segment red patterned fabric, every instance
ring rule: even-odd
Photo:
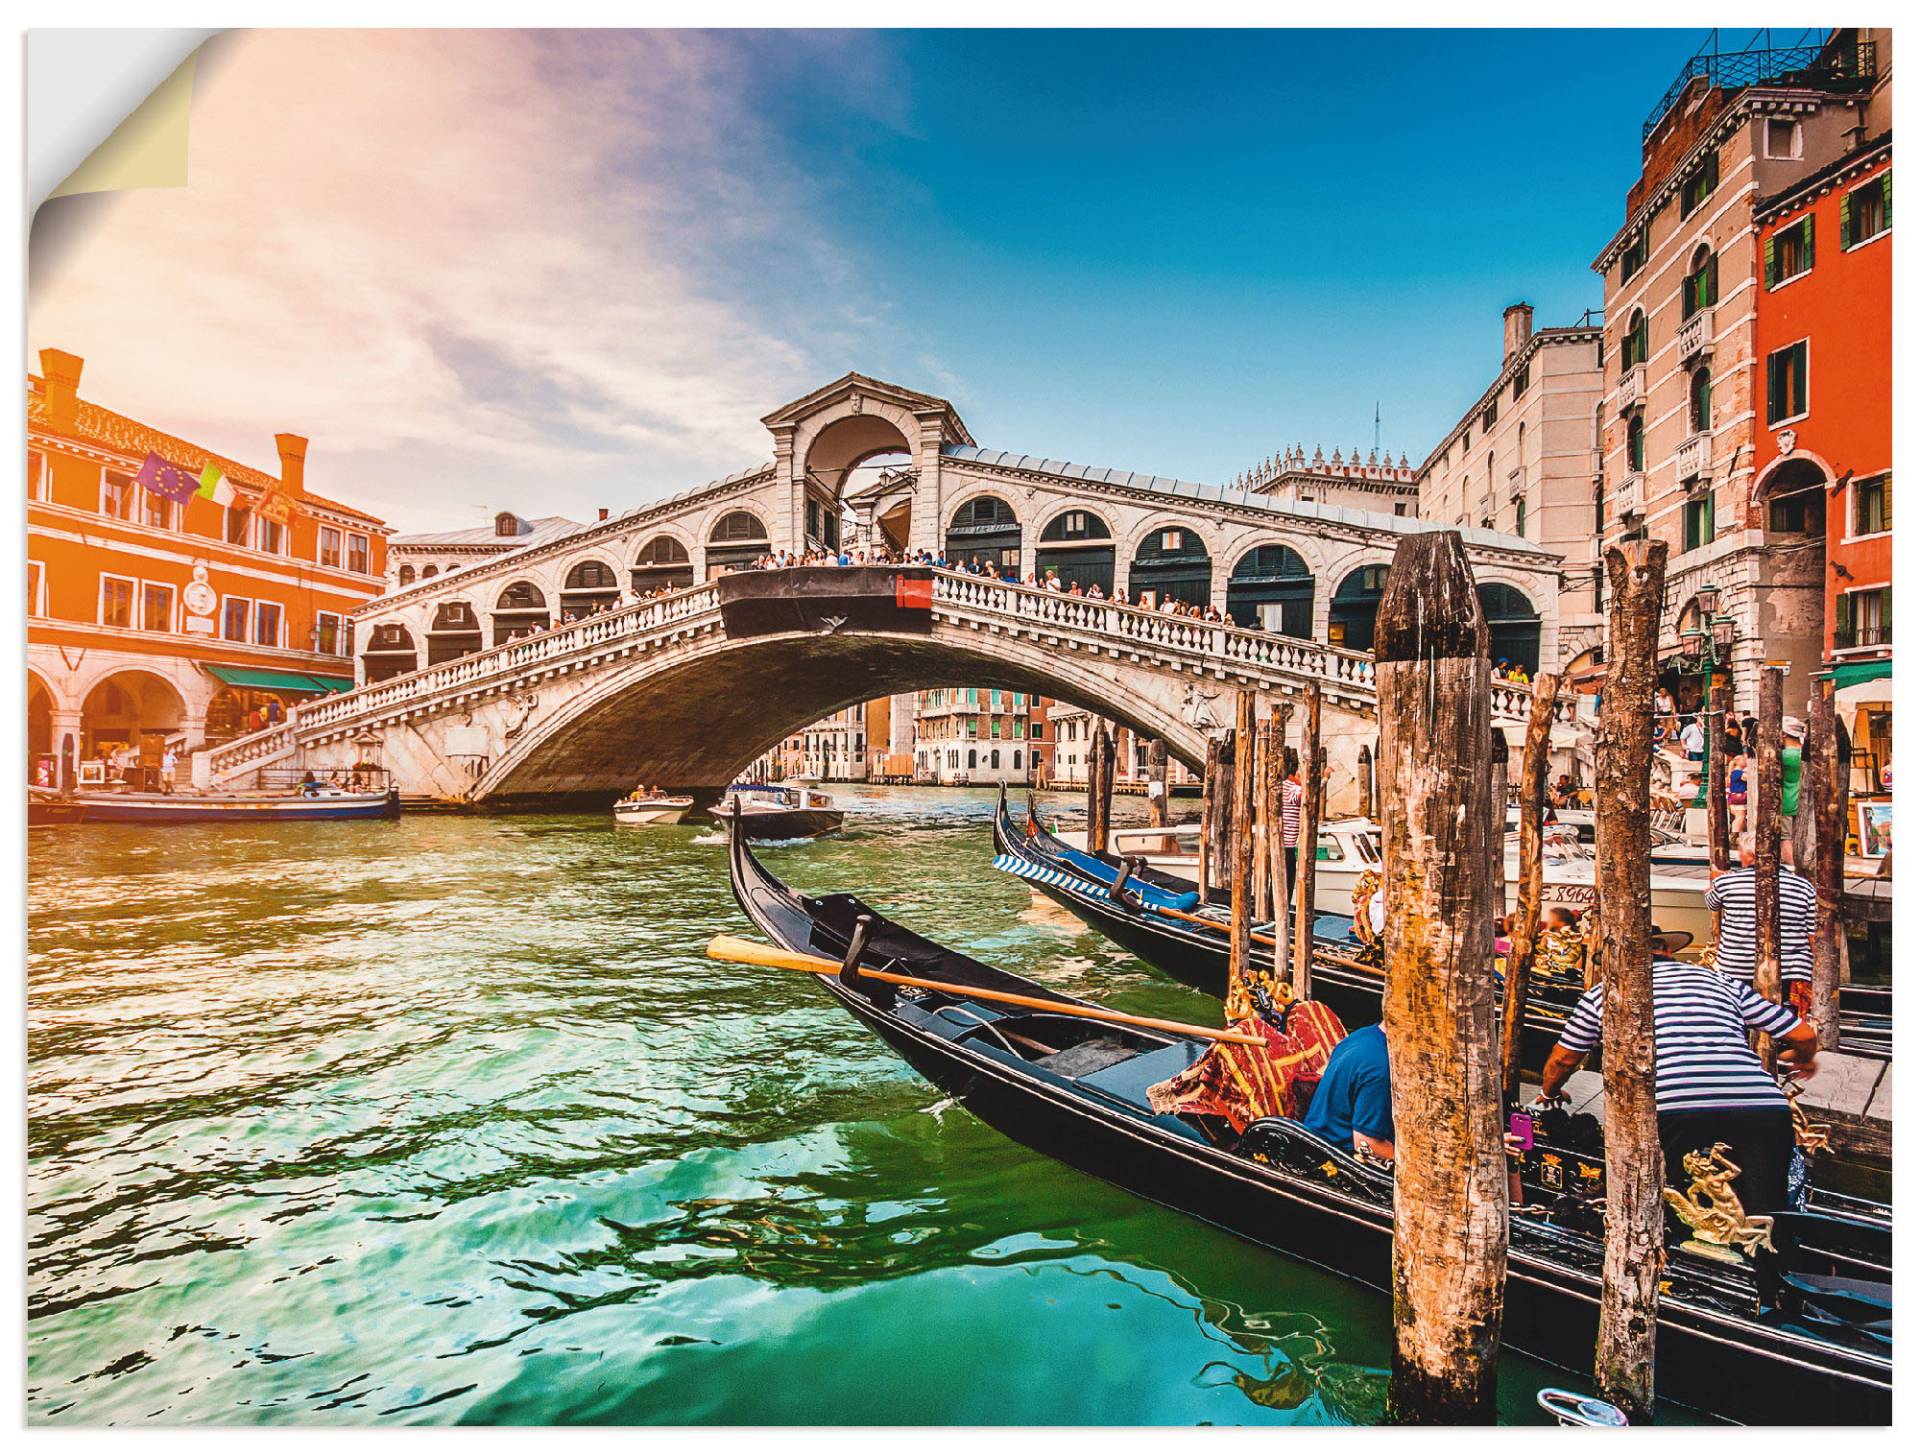
[[[1237,1133],[1261,1117],[1295,1115],[1297,1085],[1304,1092],[1304,1082],[1318,1083],[1333,1048],[1347,1033],[1337,1015],[1317,1001],[1300,1001],[1291,1006],[1284,1035],[1256,1014],[1230,1027],[1237,1032],[1259,1035],[1266,1043],[1264,1049],[1219,1041],[1193,1066],[1148,1090],[1149,1103],[1157,1113],[1223,1116]]]

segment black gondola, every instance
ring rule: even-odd
[[[1117,901],[1104,885],[1090,881],[1051,833],[1036,823],[1032,834],[1024,833],[1009,817],[1004,791],[993,824],[996,859],[1013,861],[1010,869],[1077,918],[1149,964],[1192,987],[1223,998],[1227,987],[1229,954],[1224,917],[1217,931]],[[1319,926],[1341,922],[1322,915],[1315,937],[1312,991],[1352,1028],[1381,1019],[1382,973],[1354,958],[1360,946],[1325,933]],[[1537,984],[1528,1011],[1522,1058],[1534,1068],[1543,1063],[1578,998],[1578,989]],[[1144,866],[1134,866],[1128,878],[1172,892],[1193,886]],[[1257,967],[1271,969],[1274,951],[1255,940],[1251,951]]]
[[[1392,1176],[1315,1137],[1294,1120],[1263,1118],[1235,1137],[1213,1122],[1153,1112],[1145,1090],[1198,1060],[1206,1041],[1031,1010],[1014,1011],[958,993],[900,990],[858,975],[860,968],[893,970],[958,986],[1007,991],[1071,1005],[1084,1002],[943,947],[885,919],[852,895],[800,896],[756,861],[743,834],[729,833],[732,889],[749,918],[780,946],[845,963],[841,977],[820,980],[827,992],[927,1079],[994,1128],[1045,1155],[1272,1249],[1384,1290],[1391,1274]],[[1673,1249],[1660,1314],[1658,1353],[1663,1398],[1727,1418],[1767,1415],[1785,1423],[1885,1424],[1891,1417],[1890,1224],[1872,1211],[1859,1217],[1798,1213],[1777,1217],[1778,1265],[1729,1264]],[[1503,1338],[1507,1346],[1573,1371],[1589,1368],[1597,1322],[1602,1245],[1585,1232],[1526,1217],[1513,1220]]]

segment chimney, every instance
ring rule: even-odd
[[[45,348],[40,351],[41,368],[44,381],[45,417],[50,426],[62,430],[72,430],[77,412],[77,391],[84,363],[81,357],[57,349]]]
[[[283,432],[275,436],[281,467],[281,481],[289,493],[297,497],[304,493],[304,462],[309,440],[304,437]]]
[[[599,507],[598,512],[598,521],[606,521],[609,517],[609,507]]]
[[[1532,332],[1533,307],[1529,304],[1521,302],[1506,307],[1503,314],[1504,332],[1503,364],[1513,358],[1528,341]]]

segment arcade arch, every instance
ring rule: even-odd
[[[1277,614],[1274,630],[1283,635],[1311,640],[1313,633],[1314,579],[1304,559],[1294,550],[1282,544],[1265,544],[1246,552],[1235,565],[1227,587],[1227,613],[1237,626],[1260,627],[1266,614]]]
[[[484,649],[479,621],[470,604],[463,600],[442,602],[427,633],[427,665],[431,666],[458,659]]]
[[[531,581],[515,581],[504,588],[497,599],[492,617],[492,642],[496,647],[523,633],[545,631],[551,624],[551,618],[544,593]]]
[[[756,513],[745,509],[735,509],[722,514],[709,532],[705,555],[705,575],[709,580],[728,571],[753,564],[770,551],[771,545],[766,525]]]
[[[1057,576],[1064,590],[1078,584],[1084,592],[1096,586],[1107,596],[1114,595],[1116,548],[1108,522],[1092,511],[1076,507],[1057,513],[1044,527],[1036,546],[1036,574],[1044,581],[1049,572]]]
[[[1204,540],[1194,531],[1180,526],[1168,525],[1150,530],[1137,548],[1130,566],[1128,589],[1135,601],[1149,591],[1157,601],[1176,600],[1205,609],[1211,602],[1212,562]]]
[[[1021,559],[1021,526],[1011,504],[995,494],[979,494],[963,502],[951,516],[945,538],[945,557],[957,568],[970,567],[976,560],[1000,576],[1018,576]]]
[[[369,685],[414,671],[418,666],[417,648],[412,635],[402,623],[392,622],[376,626],[368,635],[367,645],[362,654],[363,680]]]
[[[1385,562],[1361,565],[1348,573],[1340,582],[1329,604],[1328,643],[1356,651],[1372,650],[1375,619],[1389,567]]]
[[[1476,590],[1487,626],[1489,656],[1494,662],[1504,659],[1533,675],[1539,668],[1541,625],[1538,613],[1524,593],[1503,581],[1478,583]]]
[[[115,672],[96,683],[84,698],[81,716],[83,758],[103,757],[123,747],[137,750],[144,765],[156,766],[166,738],[180,731],[185,715],[185,704],[178,690],[162,677],[138,669]]]
[[[632,588],[637,596],[687,587],[694,583],[693,563],[687,547],[674,535],[663,533],[647,541],[636,557],[631,573]]]
[[[563,620],[615,607],[619,602],[620,590],[618,576],[612,567],[600,559],[590,557],[575,562],[568,571],[563,583],[559,603]]]

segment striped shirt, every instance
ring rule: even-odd
[[[1282,847],[1292,848],[1297,847],[1300,833],[1304,792],[1302,786],[1291,779],[1284,779],[1281,786]]]
[[[1731,870],[1713,881],[1704,895],[1706,906],[1720,915],[1715,966],[1725,974],[1749,982],[1755,973],[1757,953],[1757,916],[1755,904],[1755,870],[1749,867]],[[1812,955],[1810,937],[1814,931],[1816,895],[1809,881],[1783,864],[1778,873],[1781,981],[1811,981]]]
[[[1778,1037],[1802,1023],[1792,1010],[1764,999],[1750,987],[1704,967],[1659,960],[1652,965],[1657,1110],[1664,1112],[1785,1106],[1785,1096],[1746,1041],[1745,1027],[1751,1026]],[[1581,1054],[1592,1050],[1601,1040],[1603,985],[1596,984],[1583,994],[1558,1041],[1560,1046]]]

